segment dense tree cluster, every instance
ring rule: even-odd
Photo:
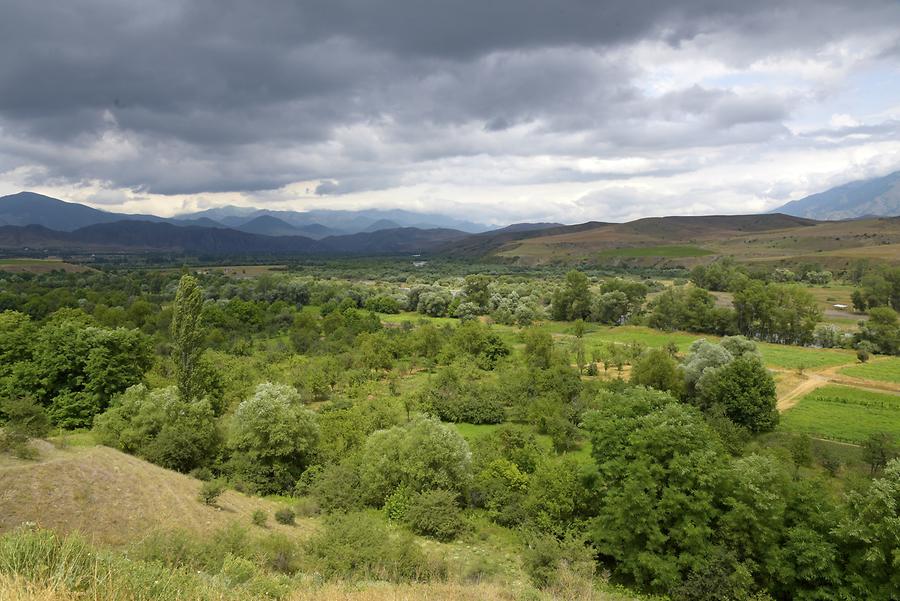
[[[861,450],[872,471],[839,481],[809,439],[779,440],[774,382],[752,339],[809,343],[830,339],[817,325],[816,304],[794,280],[767,283],[726,261],[694,271],[691,284],[666,287],[647,303],[653,284],[623,279],[594,280],[576,271],[534,293],[513,278],[500,281],[477,276],[377,284],[267,276],[246,281],[204,274],[139,278],[89,275],[114,298],[122,288],[122,313],[95,296],[79,304],[48,288],[41,303],[22,302],[31,280],[2,297],[13,309],[0,313],[0,384],[3,436],[42,436],[51,425],[92,428],[101,442],[169,468],[217,480],[206,489],[211,496],[221,482],[249,493],[293,495],[328,515],[309,552],[326,574],[346,576],[356,565],[375,570],[371,554],[382,554],[406,578],[425,562],[408,532],[446,542],[462,537],[477,523],[517,530],[524,542],[523,562],[536,583],[549,584],[560,567],[596,566],[616,583],[676,599],[895,599],[900,593],[897,574],[900,471],[894,438],[874,435]],[[591,350],[590,365],[632,365],[629,379],[584,377],[586,329],[628,323],[725,335],[716,342],[699,339],[686,349],[613,343]],[[855,338],[877,352],[896,353],[898,320],[893,308],[875,307]],[[401,315],[383,323],[378,314],[402,309],[462,317],[452,325]],[[485,314],[529,326],[516,330],[488,325]],[[735,309],[725,307],[702,286],[734,295]],[[545,310],[571,324],[530,325]],[[822,270],[805,269],[806,280]]]

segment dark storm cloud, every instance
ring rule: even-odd
[[[715,38],[729,60],[743,62],[781,51],[817,47],[849,32],[879,31],[898,19],[894,0],[862,0],[851,7],[837,0],[784,3],[706,0],[627,2],[504,0],[279,1],[193,0],[74,0],[66,2],[0,0],[0,171],[30,165],[28,178],[35,183],[97,181],[109,187],[165,194],[276,189],[293,182],[320,179],[318,194],[334,194],[391,187],[404,181],[404,173],[445,158],[541,154],[576,157],[613,157],[618,152],[760,142],[783,135],[792,97],[696,87],[654,96],[637,84],[644,67],[617,53],[622,47],[653,39],[675,47],[705,36]],[[571,177],[578,169],[552,169],[538,180]],[[574,179],[608,176],[586,173]]]

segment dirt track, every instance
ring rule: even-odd
[[[852,377],[838,372],[850,364],[844,364],[826,368],[821,370],[807,372],[801,376],[803,378],[796,386],[778,395],[777,410],[782,413],[793,407],[807,394],[821,387],[832,384],[849,386],[874,392],[900,394],[900,387],[893,383]],[[775,370],[781,373],[790,373],[790,370]]]

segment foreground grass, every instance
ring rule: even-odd
[[[842,369],[839,373],[854,377],[873,380],[896,383],[900,383],[900,358],[895,357],[891,357],[863,364],[856,365]]]
[[[328,601],[341,599],[367,601],[435,600],[540,601],[554,599],[578,599],[602,601],[636,601],[638,597],[602,583],[582,578],[561,579],[553,590],[539,591],[523,583],[512,585],[477,581],[465,582],[443,581],[392,583],[376,581],[343,582],[339,581],[324,582],[315,574],[299,572],[291,576],[262,571],[243,559],[227,554],[219,568],[207,571],[133,558],[118,552],[95,548],[79,535],[60,536],[50,531],[31,528],[23,528],[0,537],[0,598],[4,601],[64,601],[90,599],[108,601],[197,601],[248,601],[252,599],[280,599],[288,601]]]
[[[794,407],[782,415],[779,431],[808,434],[812,436],[854,443],[862,442],[871,434],[877,432],[887,432],[900,437],[900,395],[873,392],[845,386],[829,385],[814,391],[807,395]]]

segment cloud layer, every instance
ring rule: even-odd
[[[760,2],[716,1],[648,2],[360,0],[239,2],[228,0],[81,0],[51,3],[0,0],[0,193],[30,188],[110,208],[168,213],[229,202],[294,208],[386,206],[447,212],[490,221],[620,219],[667,213],[753,212],[856,177],[881,174],[900,167],[900,7],[895,0]]]

